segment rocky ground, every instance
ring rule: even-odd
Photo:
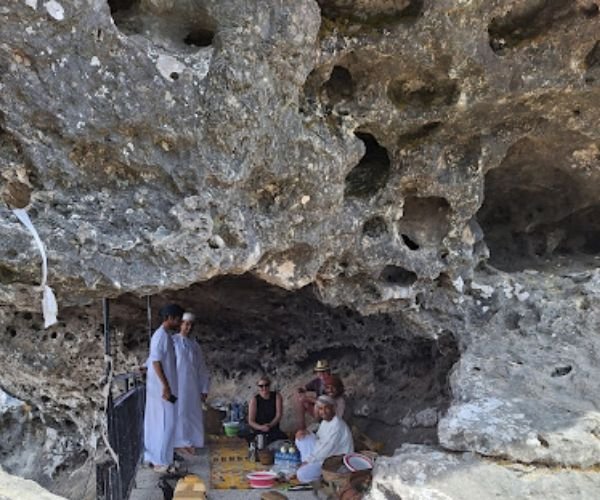
[[[154,313],[160,305],[175,299],[199,315],[197,330],[214,373],[213,399],[249,396],[258,373],[268,371],[288,398],[318,358],[330,358],[347,384],[353,423],[386,443],[391,458],[376,469],[372,497],[480,498],[501,491],[511,497],[580,497],[599,482],[596,468],[600,461],[599,339],[600,165],[600,2],[591,0],[65,0],[17,0],[0,6],[0,187],[0,387],[26,404],[3,411],[2,435],[21,436],[27,447],[0,444],[2,466],[58,489],[60,477],[97,457],[104,404],[103,297],[111,298],[112,356],[116,372],[135,370],[145,358],[147,342],[146,297],[151,295]],[[45,330],[40,312],[40,259],[31,237],[10,209],[25,208],[47,249],[50,285],[57,295],[60,322]],[[454,486],[466,476],[473,482],[462,493]],[[411,473],[406,463],[425,464]],[[503,490],[516,475],[523,481]]]

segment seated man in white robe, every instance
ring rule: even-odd
[[[202,406],[207,397],[210,382],[208,370],[201,347],[198,342],[190,337],[194,319],[193,313],[185,312],[182,318],[180,333],[173,337],[177,361],[177,374],[179,389],[177,408],[177,417],[175,436],[175,447],[177,451],[191,454],[195,454],[195,448],[202,448],[204,444],[204,427]]]
[[[305,483],[317,480],[321,477],[322,464],[330,456],[347,454],[354,451],[352,435],[348,426],[340,417],[336,416],[336,401],[328,395],[321,395],[317,400],[316,405],[319,416],[322,420],[316,435],[306,430],[301,430],[296,433],[296,445],[301,455],[302,464],[297,472],[297,477],[300,482]]]

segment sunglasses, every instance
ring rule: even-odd
[[[271,385],[269,384],[258,384],[259,389],[260,388],[268,387]]]

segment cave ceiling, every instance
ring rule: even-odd
[[[145,341],[144,299],[150,295],[157,304],[170,298],[206,312],[203,333],[220,346],[212,355],[225,392],[228,381],[266,370],[296,381],[318,356],[339,352],[343,374],[360,373],[375,384],[356,395],[356,416],[374,415],[387,425],[428,421],[442,447],[525,462],[587,467],[600,462],[597,377],[583,378],[599,366],[598,326],[600,227],[600,3],[595,0],[176,0],[20,0],[0,5],[0,318],[3,336],[1,385],[54,414],[66,411],[71,425],[84,429],[90,413],[101,407],[98,382],[102,372],[100,299],[111,298],[118,327],[115,358],[128,369],[140,362]],[[46,331],[40,326],[40,257],[30,235],[10,210],[25,208],[47,249],[49,280],[59,303],[59,324]],[[412,413],[434,408],[425,421],[385,406],[392,392],[374,396],[373,387],[384,379],[402,385],[409,379],[420,387],[404,395],[424,394]],[[246,354],[227,367],[227,339],[241,344]],[[84,358],[89,368],[78,386],[67,379]],[[273,355],[268,364],[256,363],[251,354],[265,348]],[[31,337],[50,348],[31,350]],[[48,385],[37,384],[40,371]]]

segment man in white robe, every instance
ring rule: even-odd
[[[177,361],[177,373],[179,388],[179,398],[177,408],[177,419],[175,437],[175,448],[179,451],[195,454],[194,448],[202,448],[204,444],[204,430],[202,405],[208,394],[210,381],[209,373],[201,347],[197,341],[189,337],[193,324],[194,318],[193,314],[187,312],[183,315],[180,333],[173,337]]]
[[[296,435],[296,444],[301,456],[302,464],[297,471],[297,477],[300,482],[306,483],[320,479],[323,462],[330,456],[352,453],[354,449],[352,435],[348,426],[341,418],[336,415],[336,401],[328,395],[322,395],[317,399],[316,406],[319,416],[322,420],[316,435],[305,430],[299,430]]]
[[[150,352],[147,363],[146,402],[144,422],[144,460],[152,465],[157,472],[166,472],[173,463],[174,453],[174,442],[176,411],[178,387],[175,352],[171,332],[176,331],[180,325],[183,311],[178,305],[172,304],[162,308],[159,313],[162,323],[152,336],[150,346]]]

